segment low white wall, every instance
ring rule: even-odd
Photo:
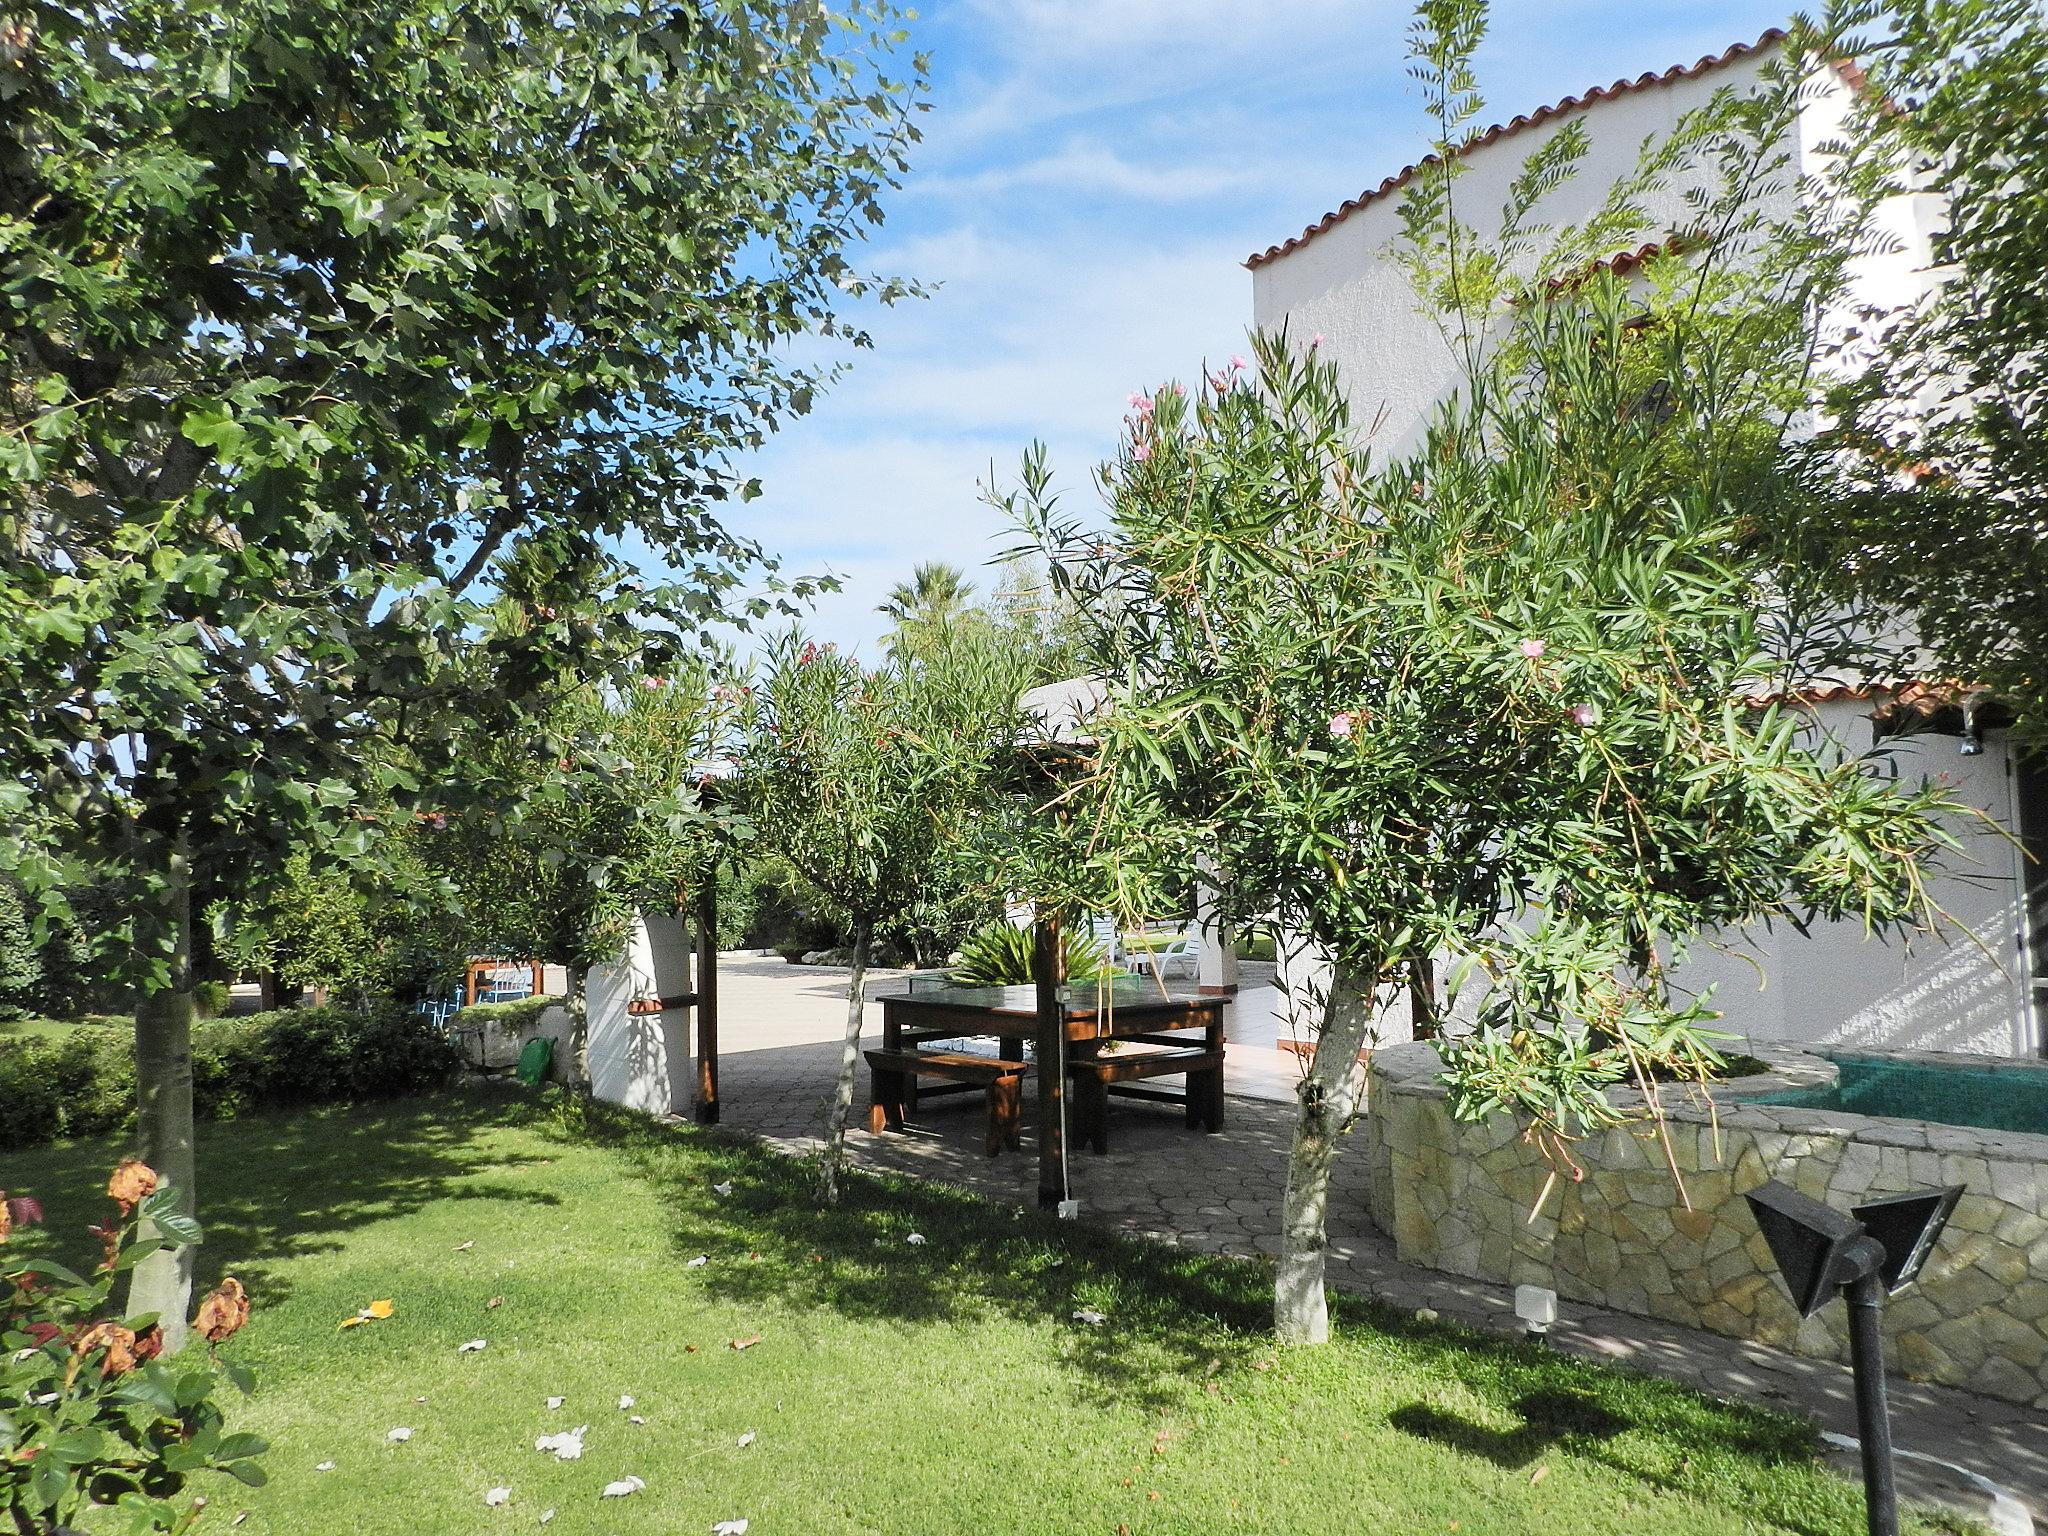
[[[691,954],[688,935],[681,917],[657,915],[637,918],[625,953],[617,961],[592,966],[585,986],[589,1026],[589,1066],[594,1097],[655,1114],[681,1113],[689,1106],[692,1074],[690,1011],[686,1006],[645,1013],[630,1012],[632,1002],[677,996],[691,991]]]

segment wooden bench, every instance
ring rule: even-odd
[[[1028,1064],[1022,1060],[955,1052],[908,1049],[872,1049],[864,1052],[872,1073],[871,1131],[902,1130],[916,1106],[918,1077],[935,1077],[968,1089],[985,1088],[987,1097],[986,1151],[994,1157],[1006,1146],[1014,1150],[1020,1146],[1022,1083]]]
[[[1108,1098],[1112,1090],[1121,1096],[1185,1103],[1187,1124],[1214,1133],[1224,1129],[1223,1050],[1206,1045],[1176,1044],[1165,1048],[1070,1057],[1068,1067],[1076,1082],[1073,1136],[1099,1154],[1107,1151]],[[1186,1074],[1185,1092],[1135,1086],[1142,1079]]]

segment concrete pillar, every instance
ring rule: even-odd
[[[592,1092],[599,1099],[658,1114],[686,1112],[692,1096],[688,1003],[680,1001],[690,993],[690,946],[682,917],[673,914],[637,915],[625,951],[616,960],[591,967],[586,988]]]
[[[1195,891],[1196,919],[1199,941],[1199,991],[1213,995],[1235,995],[1238,990],[1238,963],[1233,932],[1217,911],[1216,897],[1212,881],[1215,866],[1205,858],[1199,861]]]

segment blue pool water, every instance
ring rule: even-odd
[[[1878,1057],[1836,1055],[1840,1080],[1830,1087],[1798,1090],[1759,1096],[1758,1102],[2017,1132],[2048,1134],[2048,1070],[2030,1066],[1948,1066]]]

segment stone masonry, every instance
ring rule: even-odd
[[[1370,1073],[1371,1114],[1362,1126],[1370,1211],[1403,1260],[1489,1283],[1547,1285],[1565,1297],[1825,1358],[1847,1359],[1845,1309],[1834,1305],[1804,1322],[1796,1315],[1742,1194],[1773,1177],[1842,1210],[1874,1196],[1959,1184],[1966,1190],[1920,1281],[1887,1305],[1885,1323],[1889,1363],[1905,1375],[2048,1409],[2048,1137],[1752,1103],[1745,1096],[1832,1081],[1835,1065],[1822,1057],[1759,1041],[1739,1046],[1769,1071],[1717,1086],[1712,1103],[1694,1091],[1664,1090],[1662,1136],[1640,1121],[1589,1136],[1569,1149],[1578,1167],[1554,1171],[1508,1116],[1473,1125],[1451,1120],[1435,1051],[1423,1044],[1385,1048],[1374,1055]],[[1617,1091],[1616,1099],[1641,1107],[1641,1094]]]

